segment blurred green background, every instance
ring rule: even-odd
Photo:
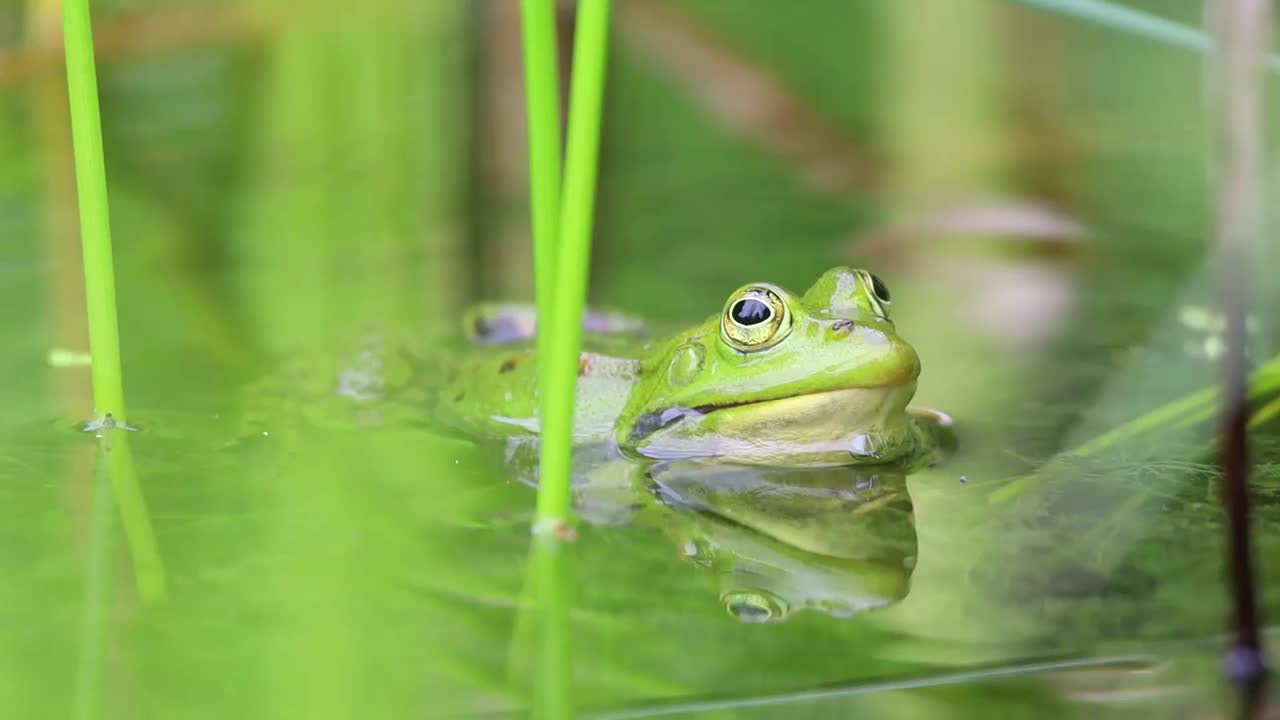
[[[897,607],[844,620],[803,612],[778,625],[742,626],[719,607],[716,580],[651,529],[585,526],[573,552],[567,689],[578,709],[601,710],[704,698],[725,708],[687,707],[694,717],[1155,716],[1172,710],[1220,712],[1226,700],[1215,666],[1226,615],[1218,494],[1204,425],[1163,429],[1102,457],[1068,461],[1058,453],[1215,379],[1209,264],[1208,124],[1200,58],[1157,42],[1001,0],[808,0],[782,8],[768,0],[617,0],[609,70],[590,298],[673,325],[703,319],[739,284],[761,279],[800,289],[837,263],[871,268],[893,288],[897,324],[924,362],[918,401],[959,418],[960,453],[947,464],[909,479],[921,548],[912,591]],[[134,459],[169,584],[167,603],[139,602],[128,540],[94,468],[95,439],[79,425],[92,412],[87,368],[51,365],[51,350],[88,351],[59,13],[57,0],[32,0],[0,6],[0,370],[0,509],[1,704],[13,718],[412,717],[524,714],[535,682],[526,588],[532,489],[511,481],[490,453],[432,432],[420,407],[391,400],[357,412],[335,401],[324,382],[367,347],[392,348],[451,333],[464,306],[482,298],[532,299],[518,13],[515,0],[327,2],[94,2],[125,376]],[[1265,615],[1280,611],[1280,460],[1275,423],[1255,431],[1256,543]],[[1263,269],[1255,286],[1254,360],[1275,355],[1277,284]],[[1139,654],[1161,663],[1040,673],[1034,663],[1049,657],[1109,658]],[[864,693],[745,710],[752,697],[872,682]],[[1133,0],[1125,5],[1199,27],[1201,4],[1188,0]],[[990,500],[1007,478],[1039,469],[1037,479],[1011,501]],[[937,687],[895,687],[901,678],[930,679]]]

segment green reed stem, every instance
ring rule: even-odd
[[[547,471],[547,447],[562,441],[544,430],[548,424],[548,405],[555,402],[554,396],[545,390],[553,384],[552,377],[556,370],[552,361],[550,320],[556,313],[554,290],[560,244],[559,223],[561,192],[559,96],[555,15],[555,0],[522,0],[521,9],[528,131],[531,231],[534,252],[535,292],[538,323],[536,333],[537,356],[539,360],[540,386],[544,389],[540,412],[540,422],[543,428],[543,478],[554,477],[555,470]],[[554,491],[545,483],[540,483],[539,508],[551,501],[542,499]],[[554,448],[550,452],[555,455],[561,452]]]
[[[99,463],[106,466],[132,554],[137,588],[143,603],[162,602],[166,596],[165,574],[130,451],[125,415],[107,190],[89,0],[63,0],[64,37],[73,143],[81,226],[95,414],[103,440]]]
[[[1132,8],[1103,0],[1013,0],[1022,4],[1081,19],[1095,24],[1198,53],[1204,53],[1212,48],[1212,39],[1205,33],[1195,28]],[[1267,60],[1267,68],[1273,72],[1280,72],[1280,57],[1270,56]]]
[[[542,404],[542,437],[539,492],[537,506],[538,528],[543,531],[559,527],[569,519],[573,416],[590,252],[610,6],[609,0],[581,0],[578,6],[563,192],[550,315],[538,328],[539,335],[546,332],[541,370]]]
[[[537,309],[540,317],[549,317],[557,254],[560,201],[560,132],[557,51],[554,0],[522,0],[521,6],[529,144],[532,239],[534,244],[535,286]],[[545,340],[544,334],[538,333],[539,342]]]
[[[125,418],[107,193],[90,12],[87,0],[64,0],[63,5],[66,66],[82,239],[95,413],[100,422],[108,413],[121,423]]]

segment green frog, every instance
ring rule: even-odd
[[[866,270],[837,267],[826,272],[802,295],[769,283],[751,283],[733,291],[717,314],[664,340],[653,336],[642,323],[625,315],[588,311],[575,406],[574,445],[599,454],[654,461],[709,459],[750,465],[804,467],[893,463],[911,465],[930,460],[936,445],[936,429],[950,422],[940,413],[909,408],[921,365],[914,348],[899,335],[890,316],[891,294],[883,282]],[[473,309],[465,319],[472,346],[447,371],[445,387],[437,394],[437,419],[472,436],[507,438],[510,452],[536,457],[539,395],[537,363],[533,346],[534,313],[528,305],[486,305]]]
[[[914,521],[904,476],[936,458],[953,441],[945,414],[909,407],[921,366],[914,348],[899,336],[890,315],[890,292],[882,281],[865,270],[835,267],[800,295],[770,283],[749,283],[730,294],[720,312],[683,331],[663,336],[632,316],[595,310],[586,313],[575,410],[574,504],[577,515],[595,527],[630,523],[668,534],[687,560],[704,566],[718,578],[721,603],[732,616],[747,622],[779,621],[802,609],[843,617],[896,604],[908,591],[916,554]],[[537,484],[539,387],[533,341],[536,316],[529,305],[498,304],[475,307],[464,318],[467,347],[424,352],[374,330],[359,338],[357,351],[299,353],[283,370],[249,388],[249,405],[265,408],[249,415],[243,435],[278,444],[295,428],[283,419],[298,414],[309,425],[341,428],[422,426],[433,432],[444,426],[483,445],[500,445],[508,477]]]

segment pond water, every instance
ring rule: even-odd
[[[715,314],[732,288],[761,279],[801,290],[832,265],[867,266],[891,283],[897,327],[923,360],[917,401],[957,417],[957,450],[943,463],[910,475],[707,474],[669,466],[640,472],[668,494],[638,503],[629,477],[588,500],[575,542],[548,554],[529,541],[534,494],[489,446],[444,434],[427,411],[431,374],[407,375],[401,352],[438,353],[472,300],[530,296],[515,42],[505,4],[391,4],[351,18],[298,10],[116,3],[100,12],[101,82],[130,433],[107,433],[113,455],[82,422],[92,413],[75,202],[62,70],[35,31],[6,39],[12,73],[0,72],[0,346],[2,558],[0,703],[18,717],[522,717],[535,705],[549,716],[636,717],[1221,717],[1231,702],[1217,670],[1227,615],[1222,516],[1210,449],[1212,404],[1154,422],[1111,443],[1095,439],[1214,383],[1219,332],[1209,280],[1205,126],[1196,57],[1003,2],[958,1],[956,15],[932,19],[890,3],[814,2],[806,13],[773,14],[763,0],[732,11],[712,0],[685,0],[660,13],[620,2],[609,86],[591,299],[678,328]],[[769,488],[772,482],[878,509],[839,538],[865,533],[871,557],[832,559],[770,525],[776,518],[725,510],[709,487]],[[1280,422],[1261,417],[1253,433],[1256,553],[1264,618],[1280,613]],[[1279,351],[1276,320],[1259,311],[1250,353],[1260,367]],[[353,374],[388,380],[362,400],[337,391]],[[1280,285],[1260,272],[1254,307],[1274,307]],[[780,597],[791,609],[780,622],[747,622]],[[1196,24],[1195,3],[1168,3],[1161,12]],[[40,26],[38,2],[3,27]],[[1001,37],[979,53],[970,32]]]

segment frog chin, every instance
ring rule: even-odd
[[[671,408],[642,418],[635,429],[642,430],[641,437],[632,436],[631,450],[651,459],[714,458],[749,464],[841,465],[895,461],[918,447],[917,429],[904,410],[916,390],[914,382],[899,385],[837,389],[782,398],[717,407]]]

